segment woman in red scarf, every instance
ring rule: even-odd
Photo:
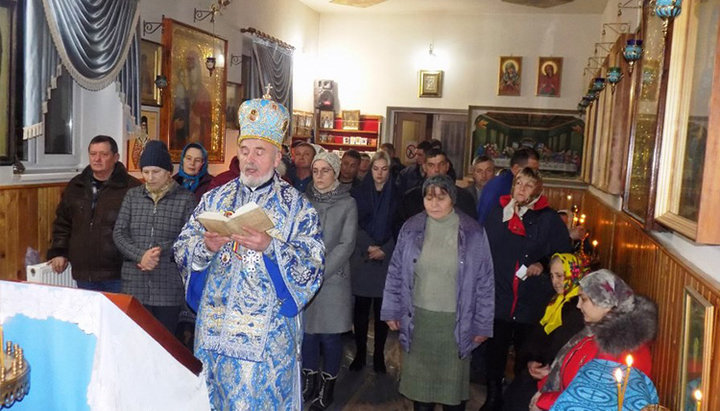
[[[510,344],[515,347],[516,352],[522,349],[529,333],[540,320],[551,296],[555,294],[548,274],[550,258],[556,252],[571,252],[571,244],[567,229],[555,210],[549,207],[546,197],[542,195],[543,182],[539,173],[531,168],[523,168],[515,177],[510,195],[502,196],[498,205],[489,214],[484,222],[493,260],[495,283],[495,309],[493,338],[488,341],[486,369],[487,373],[488,395],[484,410],[502,410],[501,388]],[[518,362],[515,374],[519,374],[523,365]]]

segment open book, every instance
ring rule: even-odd
[[[208,231],[218,233],[222,235],[229,236],[232,234],[243,234],[243,227],[248,227],[260,231],[266,231],[274,227],[274,224],[262,208],[254,202],[249,202],[241,207],[230,215],[226,217],[222,211],[206,211],[200,214],[197,218]]]

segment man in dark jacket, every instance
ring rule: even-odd
[[[140,185],[139,181],[128,174],[123,164],[119,162],[118,145],[111,136],[97,135],[91,141],[88,149],[90,165],[68,183],[56,211],[56,217],[53,227],[52,245],[47,254],[48,262],[56,272],[60,273],[66,269],[68,262],[72,262],[72,274],[80,288],[121,293],[121,278],[120,273],[123,260],[112,239],[114,224],[126,192],[130,188]]]
[[[406,191],[402,196],[399,210],[400,226],[411,217],[423,211],[424,207],[422,191],[422,184]],[[449,167],[449,162],[446,155],[443,151],[436,149],[431,149],[425,153],[425,160],[422,167],[427,178],[437,175],[448,175]],[[455,204],[455,209],[463,212],[475,220],[477,217],[475,207],[475,202],[470,193],[465,190],[458,189],[457,192],[457,200]]]

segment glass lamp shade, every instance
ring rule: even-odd
[[[642,40],[636,39],[627,40],[627,43],[623,53],[625,59],[629,62],[634,62],[640,59],[642,56],[643,51],[642,46]]]
[[[656,0],[654,10],[656,15],[661,18],[666,19],[674,18],[680,14],[681,10],[682,0]]]
[[[164,75],[157,75],[155,81],[155,85],[161,90],[167,87],[168,83],[167,77]]]
[[[597,77],[593,80],[593,84],[591,88],[594,92],[599,92],[605,89],[605,83],[606,79],[602,77]]]
[[[205,64],[211,76],[216,66],[216,59],[214,56],[210,56],[206,58]]]
[[[622,79],[623,75],[620,67],[618,66],[612,66],[614,67],[609,67],[607,73],[607,82],[608,82],[612,85],[616,84]]]

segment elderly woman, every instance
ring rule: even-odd
[[[542,194],[543,183],[539,173],[528,166],[518,172],[514,179],[511,194],[500,197],[499,204],[489,212],[484,223],[492,255],[495,280],[495,316],[493,337],[488,343],[486,353],[487,398],[483,410],[502,410],[502,386],[509,348],[512,344],[516,353],[523,351],[527,337],[543,315],[545,308],[553,293],[551,282],[547,274],[551,256],[557,252],[571,252],[571,244],[567,229],[554,209],[549,207],[547,200]],[[515,365],[515,374],[519,375],[526,366],[519,361]]]
[[[374,344],[373,365],[375,372],[386,373],[384,354],[384,348],[388,330],[386,323],[380,320],[380,311],[388,266],[395,244],[394,234],[397,219],[398,193],[390,178],[391,159],[385,151],[379,151],[373,157],[370,164],[370,171],[359,185],[351,191],[357,203],[358,213],[358,229],[355,250],[350,260],[352,275],[352,289],[355,300],[353,318],[354,333],[356,348],[356,354],[349,370],[358,371],[365,367],[367,350],[366,345],[370,311],[372,305],[374,317]]]
[[[584,328],[584,323],[582,313],[577,307],[578,300],[579,284],[587,269],[582,259],[573,254],[565,253],[557,253],[552,256],[549,266],[552,285],[555,293],[546,308],[544,315],[529,337],[524,350],[517,355],[516,360],[520,365],[527,364],[520,374],[515,375],[514,379],[503,395],[505,411],[526,411],[531,398],[537,390],[537,381],[546,376],[549,371],[550,365],[558,352],[575,334]]]
[[[392,257],[385,287],[381,317],[392,330],[399,330],[399,341],[404,351],[399,392],[414,401],[414,410],[433,410],[436,403],[442,404],[445,410],[463,410],[469,395],[470,354],[472,350],[492,335],[494,285],[490,252],[484,230],[474,219],[454,211],[457,189],[452,179],[442,174],[426,179],[422,187],[425,211],[410,218],[402,228]]]
[[[568,386],[582,366],[594,359],[600,359],[624,363],[628,354],[633,356],[633,367],[650,377],[652,359],[649,344],[655,339],[657,330],[657,307],[651,300],[635,294],[625,282],[609,270],[602,269],[586,276],[580,282],[578,307],[582,312],[586,327],[572,338],[560,351],[553,362],[548,374],[541,384],[541,389],[532,399],[530,409],[549,410],[557,398]]]
[[[173,176],[174,180],[191,192],[195,194],[196,200],[199,201],[203,194],[209,190],[213,176],[208,173],[208,155],[206,149],[199,143],[194,142],[186,145],[183,149],[178,173]]]
[[[184,287],[172,254],[172,245],[194,209],[196,202],[192,193],[177,184],[171,177],[173,168],[169,152],[164,143],[154,140],[147,143],[140,159],[140,165],[145,184],[128,190],[122,204],[114,227],[113,238],[118,249],[124,257],[121,271],[123,292],[134,296],[173,334],[184,299]]]
[[[354,200],[350,195],[350,185],[340,184],[338,178],[342,161],[334,153],[320,152],[314,158],[312,164],[312,185],[307,189],[305,194],[317,211],[322,229],[325,248],[325,270],[322,285],[318,293],[305,309],[304,320],[304,336],[302,346],[302,366],[303,396],[305,401],[312,401],[311,410],[324,410],[332,403],[335,383],[342,359],[342,345],[341,334],[351,330],[352,322],[352,300],[349,259],[354,249],[357,229],[357,208]],[[320,371],[320,356],[322,352],[324,365]]]

